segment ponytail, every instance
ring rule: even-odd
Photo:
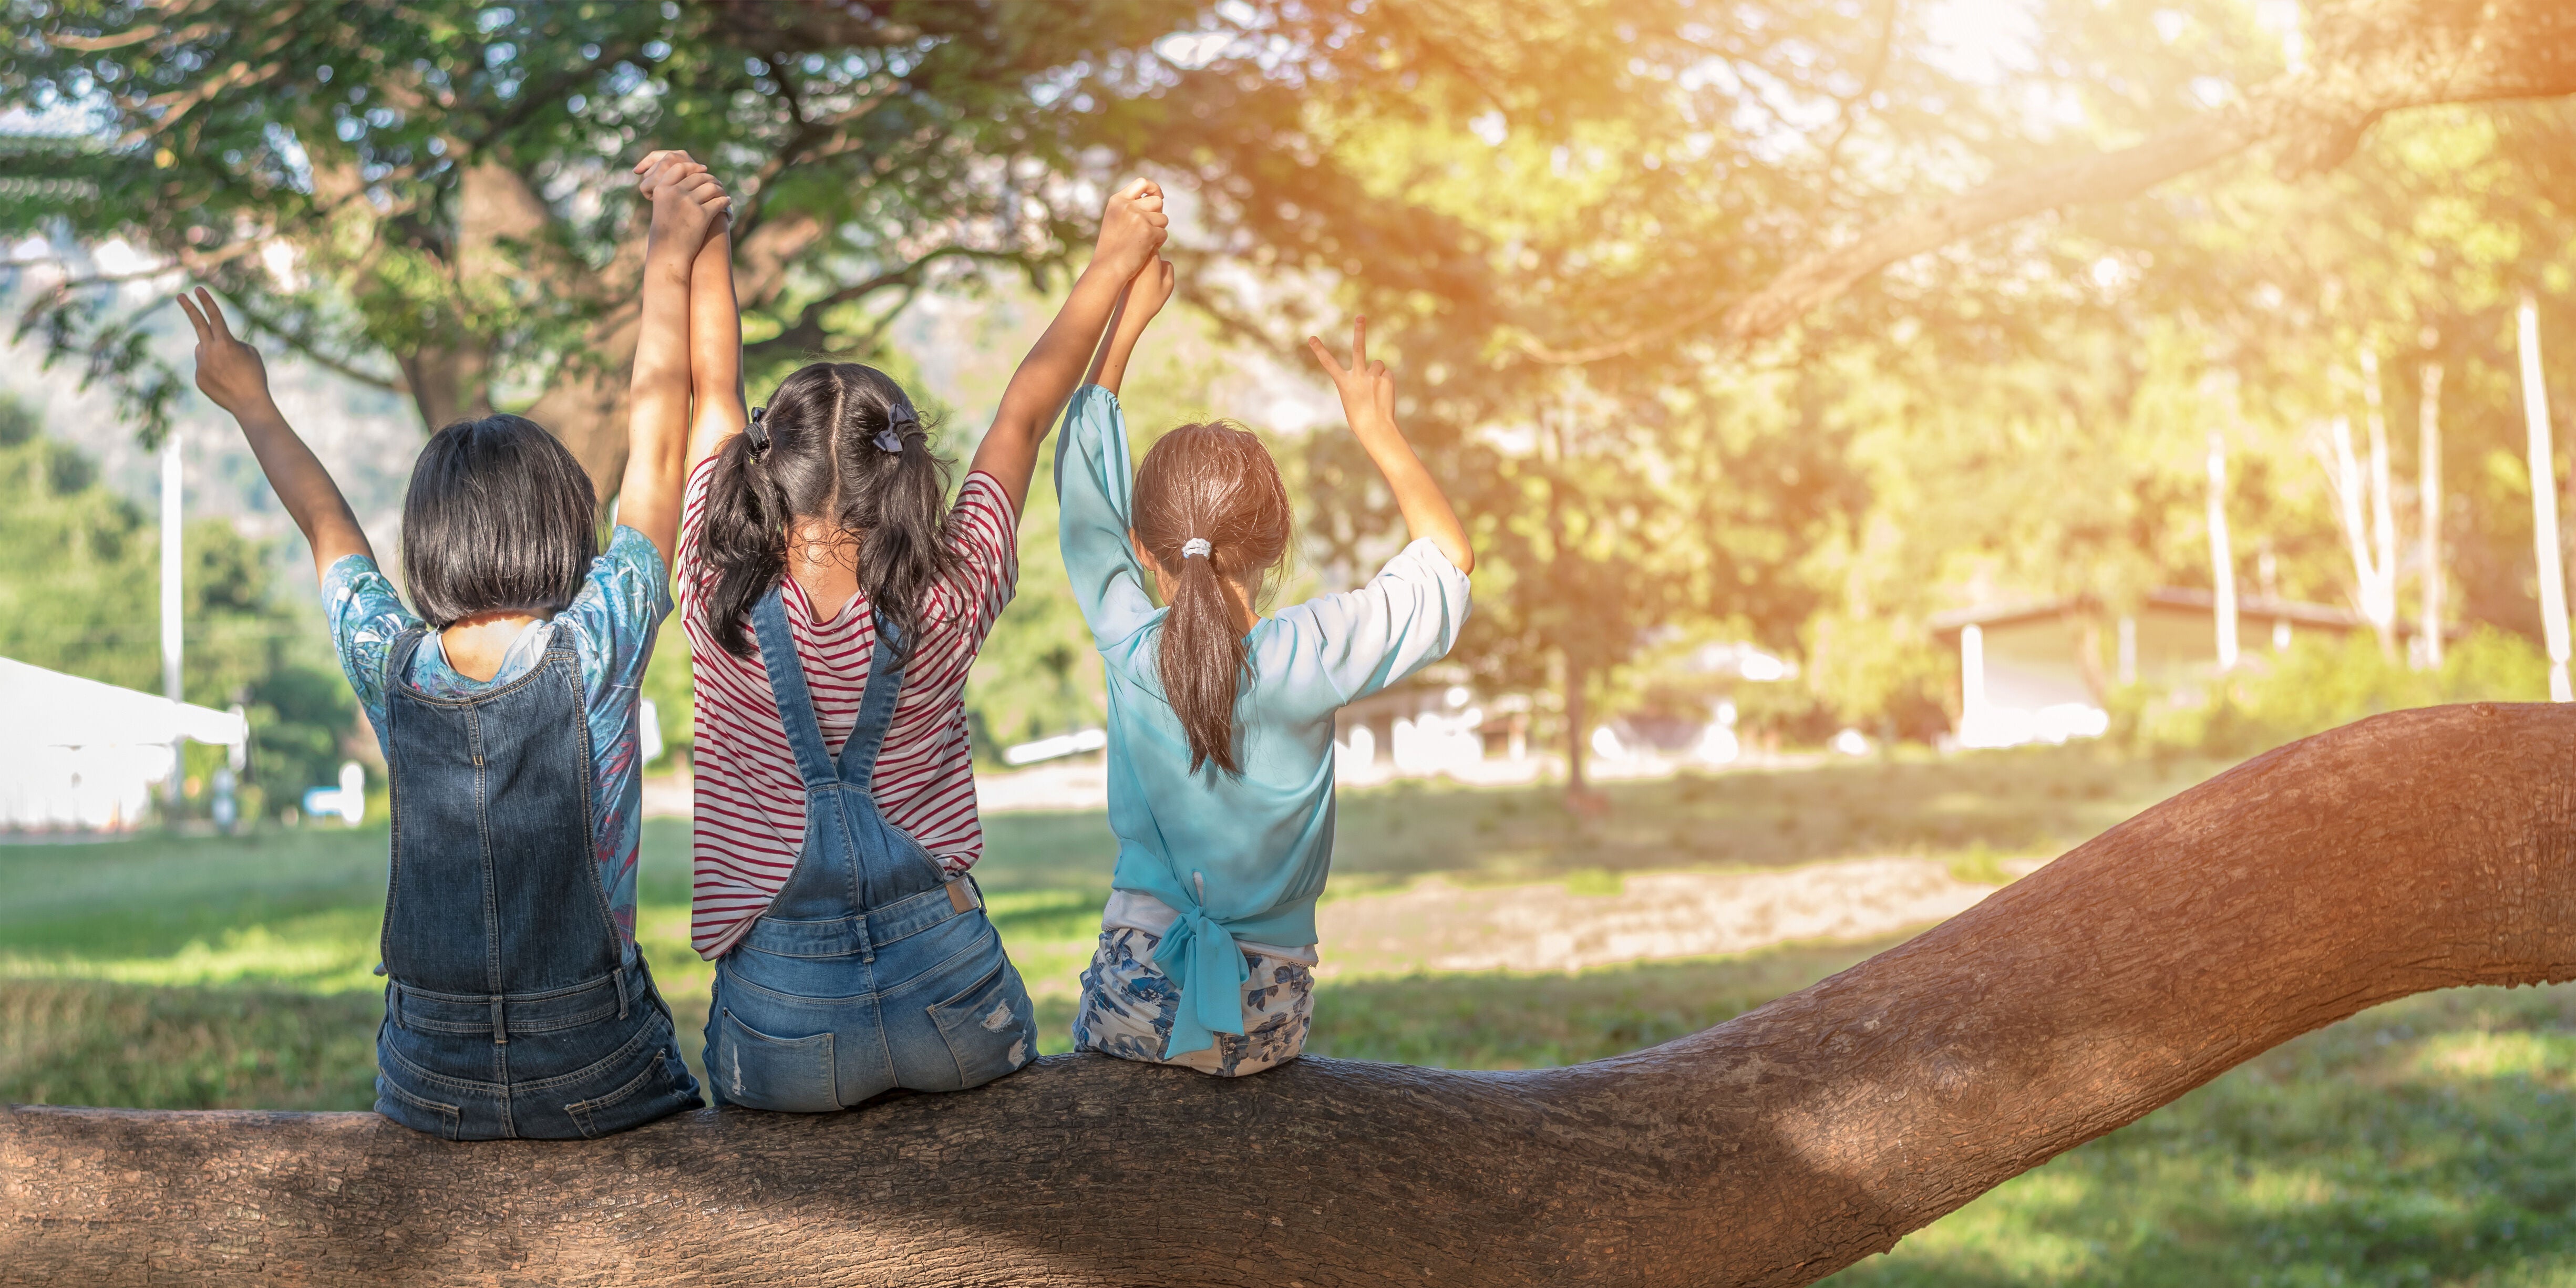
[[[1134,516],[1136,537],[1170,578],[1171,600],[1158,647],[1158,676],[1191,748],[1191,772],[1212,761],[1226,775],[1242,773],[1233,713],[1244,681],[1252,671],[1249,650],[1235,617],[1229,584],[1254,593],[1285,554],[1290,536],[1290,506],[1275,465],[1255,434],[1219,421],[1183,426],[1168,433],[1149,451],[1136,477]]]
[[[710,480],[698,546],[705,584],[701,610],[704,624],[727,651],[748,659],[758,647],[742,625],[750,609],[786,576],[788,544],[798,523],[822,522],[857,541],[856,579],[872,608],[894,626],[904,655],[918,643],[927,593],[952,566],[946,531],[947,463],[931,451],[917,412],[898,384],[874,368],[847,363],[816,363],[789,375],[756,418],[754,429],[725,443]]]
[[[710,582],[701,598],[702,622],[726,651],[738,657],[752,657],[757,650],[744,626],[749,609],[786,575],[785,546],[780,536],[791,519],[783,494],[764,470],[747,434],[729,438],[718,453],[704,498],[705,513],[697,531],[698,561]]]

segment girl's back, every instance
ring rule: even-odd
[[[1238,774],[1200,763],[1160,678],[1159,656],[1171,609],[1154,606],[1143,590],[1148,573],[1134,558],[1122,523],[1096,507],[1110,495],[1068,475],[1078,472],[1102,481],[1127,478],[1124,426],[1113,397],[1095,386],[1078,395],[1059,457],[1063,546],[1102,656],[1109,690],[1108,806],[1121,849],[1113,886],[1153,895],[1168,904],[1195,897],[1198,881],[1225,893],[1208,912],[1240,939],[1292,947],[1315,943],[1312,907],[1328,875],[1334,832],[1333,733],[1339,708],[1410,675],[1448,652],[1469,610],[1469,581],[1428,542],[1412,543],[1361,589],[1316,597],[1259,620],[1244,637],[1250,663],[1234,707]]]
[[[759,656],[730,653],[706,619],[707,569],[700,553],[708,484],[718,461],[712,457],[692,475],[686,496],[677,580],[680,615],[693,650],[696,699],[693,947],[711,959],[728,951],[775,896],[797,861],[806,831],[806,797],[775,694]],[[1017,572],[1014,521],[1008,497],[990,474],[971,473],[945,523],[946,571],[922,591],[917,634],[875,776],[873,795],[888,821],[920,843],[952,877],[972,867],[983,851],[963,690],[977,651],[1010,597]],[[877,612],[863,590],[825,617],[798,581],[788,577],[778,587],[824,742],[838,748],[856,721],[877,640]]]
[[[1343,705],[1398,681],[1448,652],[1469,611],[1468,551],[1455,517],[1394,426],[1384,370],[1361,361],[1342,392],[1355,430],[1392,485],[1417,538],[1361,590],[1319,597],[1261,620],[1251,606],[1289,541],[1289,506],[1274,465],[1254,435],[1223,423],[1182,426],[1163,436],[1138,472],[1129,470],[1126,427],[1113,390],[1135,336],[1169,290],[1169,276],[1130,293],[1130,314],[1104,349],[1100,381],[1075,395],[1056,466],[1062,553],[1109,679],[1109,818],[1120,842],[1111,898],[1075,1025],[1076,1046],[1129,1058],[1173,1062],[1224,1075],[1257,1072],[1297,1055],[1305,1038],[1315,952],[1314,906],[1328,876],[1334,832],[1333,715]],[[1150,578],[1169,607],[1157,607],[1145,588]]]

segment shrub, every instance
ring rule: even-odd
[[[2383,654],[2374,636],[2358,633],[2339,639],[2310,636],[2283,653],[2248,653],[2240,670],[2196,685],[2158,689],[2134,685],[2113,695],[2111,736],[2135,750],[2152,753],[2195,752],[2230,758],[2241,758],[2371,715],[2408,708],[2472,701],[2532,701],[2546,698],[2547,659],[2525,638],[2479,625],[2449,650],[2440,670],[2418,670]]]

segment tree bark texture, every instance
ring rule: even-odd
[[[1314,1058],[1236,1081],[1088,1056],[1054,1058],[976,1092],[897,1099],[826,1117],[703,1111],[598,1142],[447,1145],[366,1116],[10,1108],[0,1115],[0,1284],[403,1284],[421,1282],[927,1284],[1805,1284],[1874,1252],[2019,1172],[2141,1116],[2269,1047],[2382,1002],[2432,988],[2568,980],[2576,964],[2576,706],[2474,705],[2380,716],[2267,754],[2141,814],[1926,934],[1833,978],[1705,1032],[1624,1057],[1544,1072],[1456,1072]]]
[[[1580,363],[1611,357],[1709,324],[1723,340],[1744,344],[1778,332],[1872,274],[1906,259],[2050,209],[2127,200],[2164,182],[2267,142],[2280,144],[2279,169],[2293,175],[2339,166],[2381,115],[2411,107],[2576,94],[2576,7],[2557,0],[2322,0],[2313,6],[2314,59],[2308,68],[2255,87],[2240,100],[2156,133],[2135,145],[2016,172],[1868,229],[1844,244],[1800,257],[1752,294],[1715,299],[1637,336],[1581,350],[1532,349],[1541,361]]]

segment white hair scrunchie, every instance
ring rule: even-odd
[[[1205,558],[1211,556],[1212,546],[1208,539],[1193,537],[1185,541],[1182,546],[1182,558],[1200,557]]]

